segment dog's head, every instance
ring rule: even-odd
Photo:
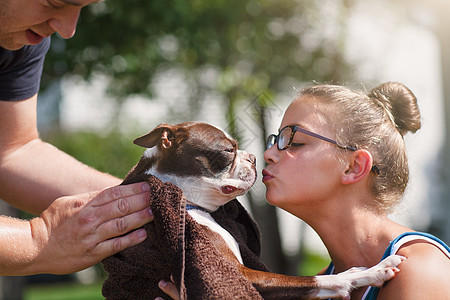
[[[193,122],[188,122],[175,125],[161,124],[147,134],[136,139],[134,143],[140,146],[147,148],[141,160],[129,176],[135,176],[143,173],[153,175],[165,182],[170,182],[181,188],[188,202],[201,207],[209,211],[215,211],[218,207],[243,194],[251,188],[256,180],[255,156],[244,151],[238,150],[237,142],[220,129],[207,123]]]

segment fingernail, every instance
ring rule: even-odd
[[[164,300],[164,299],[160,297],[156,297],[158,298],[155,298],[155,300]]]
[[[148,183],[144,183],[142,186],[142,190],[145,192],[150,191],[150,185]]]
[[[167,286],[168,283],[166,281],[162,280],[159,282],[159,286],[163,288]]]
[[[143,239],[144,237],[145,239],[147,235],[146,230],[142,229],[141,229],[137,231],[137,234],[138,238]]]
[[[148,211],[151,216],[153,216],[153,213],[151,208],[149,208]]]

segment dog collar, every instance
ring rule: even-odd
[[[190,204],[186,204],[186,211],[193,210],[198,210],[203,211],[209,213],[207,210],[199,206],[194,205]]]

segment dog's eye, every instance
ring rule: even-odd
[[[234,153],[235,152],[234,148],[228,148],[230,149],[226,149],[223,151],[230,153]]]

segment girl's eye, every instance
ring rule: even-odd
[[[297,147],[305,145],[304,143],[293,143],[292,142],[291,147]]]

